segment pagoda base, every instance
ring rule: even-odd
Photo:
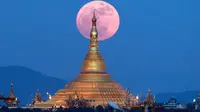
[[[120,106],[126,106],[129,101],[129,105],[134,105],[134,104],[139,101],[132,96],[132,95],[127,93],[127,91],[122,88],[120,84],[116,83],[110,76],[109,74],[105,73],[83,73],[79,74],[77,78],[76,78],[71,82],[66,85],[65,88],[62,89],[56,92],[54,96],[52,96],[52,98],[46,102],[40,103],[39,102],[35,104],[36,107],[47,106],[51,107],[55,105],[57,106],[61,106],[68,107],[67,102],[70,98],[77,99],[85,98],[88,102],[88,106],[99,106],[97,105],[107,106],[108,101],[110,101],[114,102]]]

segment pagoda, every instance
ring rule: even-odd
[[[198,109],[199,111],[200,107],[200,94],[199,92],[195,100],[194,101],[195,109]]]
[[[144,101],[144,105],[149,105],[147,106],[152,107],[155,102],[156,102],[155,98],[155,94],[154,96],[152,96],[151,91],[149,88],[148,91],[145,102]]]
[[[33,107],[35,103],[39,102],[43,102],[40,91],[38,90],[40,89],[38,89],[34,98],[32,101],[32,105]]]
[[[18,102],[19,104],[19,99],[15,97],[15,96],[13,88],[13,84],[11,80],[11,83],[10,92],[8,97],[4,98],[5,103],[9,106],[17,106]]]
[[[89,106],[96,106],[98,105],[107,106],[108,101],[111,101],[116,103],[120,106],[126,106],[127,102],[127,91],[124,89],[122,87],[119,83],[115,82],[106,71],[106,66],[99,50],[98,41],[98,34],[96,24],[97,20],[95,16],[95,12],[94,10],[92,21],[92,26],[90,34],[90,38],[89,49],[87,54],[83,62],[82,68],[81,71],[75,79],[71,82],[67,84],[64,88],[57,91],[54,96],[53,96],[46,102],[36,102],[35,105],[37,107],[44,107],[59,106],[69,107],[68,102],[67,104],[68,100],[72,97],[76,98],[81,97],[86,100]],[[133,97],[132,93],[128,93],[128,101],[130,106],[134,105],[137,101],[137,99]]]

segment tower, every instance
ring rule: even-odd
[[[71,99],[71,96],[75,98],[80,96],[88,101],[89,106],[95,106],[99,105],[106,106],[108,102],[108,101],[112,101],[117,103],[117,104],[121,106],[125,106],[127,99],[127,94],[126,90],[123,89],[120,84],[114,81],[106,71],[106,66],[99,50],[98,41],[98,33],[96,25],[97,20],[95,13],[95,9],[93,15],[92,20],[92,27],[90,33],[90,41],[88,51],[82,65],[81,71],[78,75],[73,81],[69,83],[62,89],[58,90],[52,98],[48,101],[44,103],[42,102],[35,103],[35,106],[47,106],[52,107],[50,106],[55,105],[60,106],[60,105],[69,107],[68,106],[66,100]],[[133,94],[129,94],[130,100],[130,102],[137,102],[137,98],[136,100],[132,95]]]
[[[145,102],[148,106],[153,106],[153,105],[155,102],[155,96],[152,96],[150,89],[148,89],[148,91]]]
[[[38,90],[40,89],[38,89],[34,98],[32,102],[33,106],[36,102],[43,102],[40,91]]]
[[[19,99],[16,98],[14,92],[13,87],[13,83],[11,80],[10,87],[10,92],[8,97],[6,98],[5,99],[6,104],[9,106],[15,106],[19,103]]]
[[[11,98],[15,98],[15,96],[13,88],[13,82],[11,80],[10,87],[10,92],[8,97]]]

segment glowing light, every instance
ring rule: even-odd
[[[136,96],[137,101],[139,98],[139,96]]]
[[[48,95],[49,99],[51,99],[51,95],[47,92],[46,94]]]
[[[196,99],[193,99],[193,102],[196,102]]]
[[[51,95],[49,95],[49,99],[51,99]]]

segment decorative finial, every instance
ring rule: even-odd
[[[13,81],[11,79],[10,84],[10,86],[13,87]]]
[[[94,9],[93,16],[92,20],[93,26],[96,26],[96,21],[97,21],[95,13],[96,9]]]

